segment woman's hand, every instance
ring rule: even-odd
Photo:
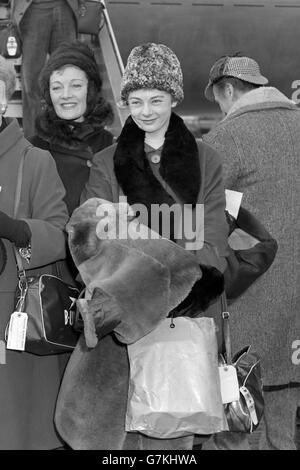
[[[23,248],[27,247],[30,243],[31,237],[31,231],[28,225],[25,221],[12,218],[2,211],[0,211],[0,237],[8,240],[15,244],[19,248]]]

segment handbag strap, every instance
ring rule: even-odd
[[[23,170],[25,157],[29,151],[33,146],[30,144],[23,150],[21,156],[18,171],[17,177],[17,181],[15,195],[14,210],[13,214],[14,218],[17,218],[20,202],[22,185],[23,175]],[[18,270],[19,285],[21,292],[21,298],[22,296],[22,292],[27,289],[28,285],[27,283],[26,272],[23,266],[22,260],[18,250],[14,244],[14,253]]]
[[[230,326],[229,321],[230,315],[228,311],[227,299],[226,296],[225,291],[224,291],[221,296],[222,315],[223,331],[223,339],[225,347],[226,359],[226,363],[228,364],[232,364],[231,342],[230,333]]]

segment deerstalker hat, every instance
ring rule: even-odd
[[[254,59],[247,57],[232,57],[226,56],[217,60],[210,70],[209,76],[209,80],[204,93],[206,98],[210,101],[214,101],[213,88],[213,84],[215,83],[225,76],[231,77],[235,77],[243,81],[259,85],[264,85],[268,83],[268,79],[261,74],[259,65]]]

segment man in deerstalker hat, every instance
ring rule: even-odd
[[[300,253],[298,244],[300,229],[300,187],[299,183],[300,165],[300,111],[295,104],[277,89],[268,85],[268,79],[262,75],[258,63],[250,57],[226,56],[216,61],[210,71],[208,84],[205,90],[206,98],[217,102],[225,116],[203,139],[223,156],[225,188],[243,192],[243,206],[255,215],[278,242],[278,251],[274,262],[267,272],[250,287],[231,307],[233,353],[250,343],[261,357],[265,395],[264,427],[262,431],[259,449],[295,450],[295,422],[297,406],[300,400],[300,368],[295,356],[295,347],[300,332],[300,297],[299,293],[300,273]],[[249,448],[245,435],[234,433],[222,433],[214,436],[214,449],[242,449]]]

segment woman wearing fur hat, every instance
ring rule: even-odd
[[[29,270],[29,276],[33,275],[35,267],[39,272],[47,265],[65,257],[65,242],[63,230],[68,218],[67,210],[63,199],[65,191],[56,169],[53,159],[49,153],[31,146],[24,137],[16,120],[9,120],[3,117],[9,99],[14,91],[15,85],[15,72],[13,67],[0,55],[0,241],[1,252],[0,259],[0,382],[0,448],[17,450],[26,449],[51,449],[62,445],[55,431],[53,420],[54,408],[61,377],[58,356],[40,357],[24,352],[5,349],[5,328],[14,309],[14,297],[18,281],[16,264],[13,247],[20,249],[24,269]],[[22,154],[24,158],[20,203],[17,218],[13,214],[18,171]]]
[[[164,235],[167,225],[170,230],[168,237],[187,249],[192,249],[202,271],[202,278],[195,283],[191,292],[174,314],[200,315],[220,317],[220,307],[218,299],[223,289],[223,277],[221,273],[226,268],[227,224],[225,218],[225,195],[222,179],[220,158],[214,150],[202,142],[197,142],[182,120],[172,109],[183,100],[183,83],[181,67],[178,58],[166,45],[150,43],[135,47],[129,56],[121,87],[122,104],[128,107],[130,115],[125,124],[117,143],[95,155],[88,183],[82,195],[82,202],[90,198],[97,197],[117,203],[122,195],[132,207],[137,204],[146,208],[147,217],[143,219],[144,211],[139,218],[142,223]],[[99,341],[99,354],[109,360],[93,361],[94,354],[83,351],[82,366],[85,359],[89,365],[83,371],[72,363],[65,376],[56,415],[56,422],[59,431],[68,444],[79,449],[191,449],[193,445],[193,436],[171,439],[153,439],[138,433],[126,433],[124,429],[128,384],[128,360],[125,346],[113,341],[108,335]],[[187,238],[178,236],[175,219],[164,217],[155,228],[149,218],[154,204],[169,207],[177,203],[181,210],[187,208],[189,223],[196,218],[204,207],[204,225],[200,224],[203,231],[199,245],[191,243],[188,248],[187,231],[183,231]]]

